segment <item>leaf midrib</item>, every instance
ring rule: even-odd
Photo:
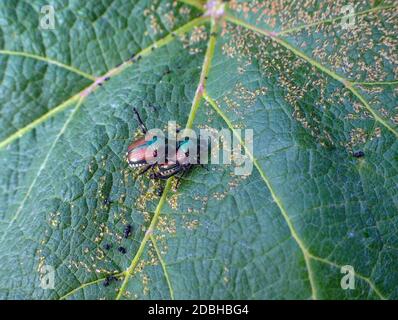
[[[46,120],[64,110],[77,101],[75,108],[65,122],[60,131],[56,136],[50,148],[46,154],[43,161],[29,186],[28,190],[10,221],[0,241],[4,240],[13,224],[17,219],[24,207],[26,201],[29,197],[41,173],[47,164],[49,158],[58,141],[65,131],[73,117],[87,97],[100,86],[98,85],[103,82],[105,78],[116,76],[127,68],[135,63],[136,61],[128,60],[115,68],[110,70],[103,76],[96,78],[96,81],[85,88],[77,94],[71,97],[59,105],[40,117],[36,119],[31,123],[0,142],[0,150],[15,140],[20,138]],[[206,22],[211,18],[202,16],[190,21],[170,33],[164,37],[156,41],[149,46],[134,55],[137,56],[147,56],[151,53],[153,48],[159,48],[169,43],[174,40],[176,36],[187,32],[196,26]],[[34,55],[19,52],[17,55],[48,62],[70,70],[76,71],[73,67],[67,66],[59,62]],[[98,283],[101,280],[97,280],[84,284],[72,290],[60,298],[64,299],[80,289],[92,284]],[[165,188],[164,192],[170,188],[170,182],[169,186]],[[153,223],[156,224],[157,219],[153,219]],[[163,206],[162,201],[158,205]],[[127,275],[127,271],[121,273]],[[151,233],[147,233],[149,238]]]
[[[186,125],[186,129],[191,129],[205,89],[206,81],[210,68],[211,63],[214,53],[216,42],[216,34],[219,21],[212,18],[211,21],[211,26],[209,39],[201,71],[200,77]],[[171,184],[172,178],[168,178],[160,200],[157,206],[152,219],[139,248],[130,265],[126,271],[126,275],[121,287],[116,297],[117,301],[123,296],[130,278],[133,274],[140,258],[144,251],[147,241],[149,240],[156,228],[157,222],[166,199],[167,195],[171,188]],[[165,277],[171,292],[173,292],[168,274],[165,272],[166,264],[161,262]],[[160,255],[158,260],[163,261],[162,257]],[[161,252],[155,251],[159,254]]]

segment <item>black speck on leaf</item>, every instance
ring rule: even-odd
[[[357,151],[353,153],[353,156],[357,158],[365,157],[363,156],[365,155],[363,151]]]
[[[103,284],[103,286],[107,287],[108,286],[109,286],[112,281],[114,281],[118,280],[115,276],[111,275],[109,276],[107,276],[104,281]]]
[[[118,278],[112,275],[107,277],[109,278],[108,279],[111,281],[117,281],[118,279]]]
[[[127,252],[126,248],[122,247],[119,247],[118,250],[120,253],[125,254]]]
[[[109,205],[113,202],[109,199],[107,197],[105,200],[104,198],[103,205]]]
[[[127,225],[124,229],[123,234],[125,238],[128,238],[131,234],[132,229],[131,225]]]
[[[163,189],[163,187],[160,187],[155,190],[157,191],[155,191],[157,196],[161,196],[163,192],[164,187]]]

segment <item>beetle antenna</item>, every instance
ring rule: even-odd
[[[136,116],[143,134],[146,134],[148,130],[147,129],[138,112],[136,108],[134,106],[133,110]]]

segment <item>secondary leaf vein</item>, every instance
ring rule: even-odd
[[[263,29],[259,28],[244,21],[227,14],[226,17],[227,20],[232,23],[269,37],[274,41],[281,45],[293,53],[306,61],[315,67],[328,75],[334,79],[342,83],[363,105],[372,115],[376,121],[380,123],[397,137],[398,137],[398,131],[390,124],[379,115],[369,104],[366,100],[353,85],[353,83],[329,69],[320,63],[293,46],[287,41],[277,37],[275,32],[273,32]]]
[[[215,48],[216,40],[216,32],[218,28],[218,24],[212,17],[211,23],[210,38],[207,47],[199,81],[188,118],[186,128],[191,128],[203,94],[205,87],[207,76],[209,72]],[[126,290],[129,279],[134,272],[136,266],[145,248],[147,242],[152,234],[155,230],[160,213],[166,199],[167,195],[171,188],[171,178],[169,178],[166,183],[165,187],[152,219],[138,250],[125,274],[126,275],[121,287],[116,297],[117,301],[121,298]]]
[[[119,74],[135,62],[131,60],[129,60],[110,70],[100,77],[96,78],[93,83],[74,96],[65,101],[45,114],[34,120],[29,124],[9,136],[0,142],[0,150],[14,141],[20,138],[46,120],[62,111],[69,106],[71,102],[75,101],[81,97],[86,97],[99,87],[104,80]],[[149,56],[153,48],[159,48],[166,45],[175,39],[175,35],[186,33],[194,27],[203,24],[210,19],[207,17],[200,17],[190,21],[166,36],[153,43],[149,46],[137,53],[136,56]]]
[[[78,69],[74,67],[60,62],[47,57],[40,56],[32,53],[22,52],[7,50],[0,50],[0,54],[12,56],[18,56],[37,60],[45,62],[49,64],[55,65],[62,68],[75,73],[83,77],[93,81],[96,79],[95,76],[89,74]]]

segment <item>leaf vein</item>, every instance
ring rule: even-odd
[[[15,51],[7,50],[0,50],[0,54],[5,55],[14,56],[18,56],[32,59],[48,63],[49,64],[55,65],[62,68],[75,73],[81,76],[90,80],[96,80],[95,76],[89,74],[74,67],[49,58],[47,57],[40,56],[32,53]]]
[[[46,166],[50,156],[56,145],[63,134],[76,113],[79,109],[83,101],[82,97],[77,103],[75,108],[67,119],[51,145],[45,157],[29,187],[25,195],[13,216],[10,220],[8,225],[4,232],[0,242],[4,241],[5,237],[7,236],[10,229],[13,224],[18,218],[24,207],[26,201],[29,197],[36,183],[39,176]]]
[[[309,63],[318,69],[344,85],[363,105],[372,115],[376,121],[380,123],[397,137],[398,137],[398,131],[390,124],[379,115],[369,104],[366,100],[353,85],[353,82],[344,78],[312,58],[308,56],[303,52],[293,46],[287,41],[277,37],[276,33],[263,29],[259,28],[244,21],[227,14],[226,17],[227,20],[232,23],[269,37],[274,41],[286,48],[296,55]]]
[[[191,128],[203,94],[207,76],[209,72],[211,63],[214,53],[216,41],[216,37],[213,36],[216,32],[218,25],[212,18],[211,23],[210,38],[208,42],[207,49],[204,57],[204,61],[201,69],[201,73],[199,81],[188,118],[186,128]],[[134,272],[135,268],[145,248],[147,242],[156,228],[157,222],[166,199],[167,195],[171,188],[171,178],[169,178],[166,183],[165,187],[152,219],[138,250],[129,267],[125,272],[126,276],[118,293],[116,299],[119,300],[125,292],[130,277]]]
[[[312,298],[317,300],[317,292],[316,288],[312,269],[310,263],[310,257],[309,253],[303,243],[295,229],[293,224],[281,200],[277,195],[269,179],[259,164],[257,160],[247,147],[241,138],[236,132],[231,122],[226,115],[212,98],[205,93],[204,94],[204,98],[222,118],[231,130],[242,146],[254,165],[257,169],[271,194],[274,201],[277,205],[280,210],[282,215],[286,222],[292,236],[295,241],[302,252],[307,270],[312,293]]]
[[[167,266],[165,262],[157,245],[155,238],[151,234],[150,239],[151,241],[158,257],[160,263],[166,280],[168,286],[171,299],[174,300],[174,292],[167,269]]]
[[[339,265],[326,259],[313,255],[306,247],[303,242],[298,235],[290,218],[283,206],[281,201],[276,195],[269,180],[265,174],[264,170],[260,166],[257,161],[251,153],[247,148],[245,144],[242,140],[240,136],[236,134],[235,130],[231,122],[226,115],[212,98],[205,93],[204,92],[204,97],[217,113],[221,116],[228,126],[233,132],[246,152],[253,162],[267,186],[275,202],[278,206],[283,216],[287,223],[293,238],[297,243],[303,254],[308,271],[309,276],[309,280],[312,288],[312,296],[315,300],[317,297],[317,291],[316,291],[314,275],[310,265],[310,259],[328,264],[337,268],[342,268]],[[356,276],[368,283],[374,292],[382,299],[386,299],[384,296],[372,281],[367,277],[355,272]]]
[[[284,35],[304,29],[315,26],[325,23],[330,23],[341,20],[346,16],[344,15],[333,18],[325,19],[306,24],[300,25],[301,26],[294,27],[277,32],[277,35]],[[354,13],[349,16],[359,16],[364,15],[367,13],[377,12],[378,11],[391,9],[397,7],[394,5],[389,5],[387,6],[380,6],[366,10]]]
[[[133,64],[133,61],[129,60],[116,67],[108,71],[106,74],[98,78],[94,82],[77,94],[73,96],[48,112],[33,121],[29,124],[12,134],[0,142],[0,149],[3,148],[32,130],[44,121],[62,111],[71,104],[70,103],[82,97],[86,97],[99,87],[100,85],[106,78],[117,75]],[[200,17],[190,21],[164,37],[153,43],[149,46],[137,53],[137,56],[148,56],[152,52],[152,48],[158,48],[168,44],[169,43],[174,40],[173,34],[182,34],[190,30],[196,26],[205,23],[210,18],[206,17]]]

